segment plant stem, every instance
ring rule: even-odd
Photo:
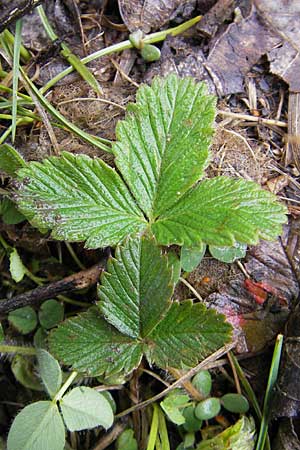
[[[61,388],[55,396],[52,401],[54,403],[55,403],[61,399],[76,377],[78,374],[78,372],[74,371],[73,371],[68,378]]]
[[[36,353],[36,349],[33,347],[18,346],[2,344],[0,346],[0,353],[15,353],[25,355],[35,355]]]
[[[55,33],[50,23],[49,22],[42,5],[36,6],[43,26],[45,30],[52,42],[53,42],[58,39],[58,37]]]
[[[194,25],[199,22],[202,16],[198,16],[176,27],[150,34],[143,39],[144,44],[149,44],[159,42],[165,40],[168,35],[175,36],[182,33],[190,28]],[[124,42],[118,43],[95,52],[80,60],[84,65],[94,60],[106,55],[111,55],[109,54],[120,52],[127,49],[133,48],[133,46],[129,40],[125,40]],[[44,93],[57,83],[59,81],[74,70],[74,68],[70,66],[70,67],[61,72],[53,78],[40,89],[40,93]]]
[[[161,446],[162,450],[170,450],[170,445],[169,441],[168,434],[165,417],[164,413],[162,411],[160,407],[159,409],[159,430],[158,430],[161,442]]]
[[[22,19],[18,19],[16,23],[15,30],[14,48],[13,59],[13,81],[12,104],[12,134],[11,138],[13,144],[15,140],[16,131],[17,119],[18,93],[19,70],[20,62],[21,39],[22,25]]]
[[[158,427],[159,423],[158,416],[159,408],[157,404],[155,402],[153,405],[153,413],[151,425],[148,442],[147,449],[148,450],[154,450],[157,436],[158,434]]]
[[[65,118],[60,112],[56,110],[50,102],[46,99],[32,82],[22,68],[19,69],[21,73],[24,81],[33,92],[38,99],[42,106],[54,117],[69,131],[72,132],[90,144],[95,146],[106,152],[111,152],[110,145],[111,145],[111,141],[92,135],[82,130],[74,124]]]
[[[79,259],[74,250],[72,246],[69,242],[65,242],[65,244],[72,258],[77,265],[81,270],[85,270],[86,268],[83,264]]]

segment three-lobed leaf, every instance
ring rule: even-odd
[[[128,234],[137,234],[149,228],[161,245],[179,244],[189,247],[199,246],[201,242],[222,247],[241,243],[256,244],[259,238],[273,239],[281,232],[281,225],[285,220],[285,208],[277,202],[275,196],[263,190],[255,183],[223,177],[200,182],[209,157],[208,149],[213,131],[212,125],[215,112],[215,99],[205,93],[205,86],[189,78],[180,79],[174,74],[163,78],[156,78],[150,87],[144,85],[138,90],[136,104],[129,105],[126,118],[116,126],[117,141],[113,146],[115,162],[120,175],[98,158],[92,159],[84,155],[75,156],[66,152],[60,157],[51,157],[40,163],[31,163],[17,173],[21,184],[15,195],[19,210],[39,229],[52,229],[53,238],[75,241],[86,240],[86,247],[93,248],[119,244]]]
[[[56,405],[49,401],[40,401],[25,407],[15,418],[8,435],[7,446],[8,450],[63,450],[65,442],[65,428],[60,414]]]
[[[111,261],[108,266],[109,272],[103,276],[103,286],[99,289],[101,301],[99,305],[107,318],[115,327],[109,324],[94,307],[75,318],[68,319],[50,334],[50,350],[66,364],[72,365],[74,369],[87,372],[93,375],[105,374],[107,376],[121,372],[130,373],[139,363],[144,354],[150,363],[154,363],[163,368],[174,367],[193,366],[201,359],[230,340],[231,326],[225,322],[223,316],[199,303],[194,305],[191,301],[169,303],[174,287],[171,282],[172,274],[167,265],[167,259],[161,253],[153,239],[144,237],[128,239],[116,252],[116,259]]]

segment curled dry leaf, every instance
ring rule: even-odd
[[[186,6],[193,9],[193,5],[195,2],[188,0],[167,0],[163,1],[157,0],[118,0],[119,8],[122,19],[130,31],[140,29],[146,33],[149,33],[151,29],[158,29],[170,21],[171,18],[176,15],[176,12],[182,12]]]
[[[221,96],[244,91],[244,77],[250,69],[258,60],[261,56],[271,50],[281,42],[281,37],[274,32],[265,24],[260,20],[254,7],[250,15],[240,22],[230,24],[224,34],[217,40],[208,57],[207,63],[205,65],[215,83],[219,95]]]

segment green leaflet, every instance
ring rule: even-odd
[[[60,325],[50,334],[49,343],[51,352],[60,360],[81,372],[86,372],[92,376],[103,374],[107,376],[115,374],[124,371],[129,374],[140,362],[142,355],[142,343],[120,333],[103,319],[96,308],[90,308],[87,312],[67,320]]]
[[[52,399],[55,395],[59,390],[62,383],[62,373],[60,367],[58,363],[53,356],[43,349],[37,349],[37,356],[39,368],[39,373],[42,379],[43,384],[47,392]]]
[[[8,450],[63,450],[65,442],[65,428],[60,414],[56,405],[49,401],[39,401],[24,408],[16,417],[10,429],[8,437],[7,446]]]
[[[73,431],[79,431],[85,429],[93,428],[101,425],[106,429],[110,428],[113,423],[114,417],[112,409],[108,401],[103,394],[89,387],[82,386],[80,387],[75,387],[60,400],[60,405],[63,417],[68,430]]]
[[[111,259],[108,264],[108,273],[104,273],[101,278],[102,284],[99,288],[98,293],[100,301],[100,307],[106,319],[121,332],[135,338],[147,336],[170,307],[170,299],[173,291],[172,272],[168,267],[167,256],[163,257],[159,248],[153,240],[143,239],[131,239],[123,246],[118,247],[116,251],[116,259]]]
[[[150,363],[154,363],[163,368],[172,367],[180,368],[184,365],[190,367],[194,366],[201,360],[229,341],[231,327],[228,323],[224,322],[225,317],[212,309],[207,309],[203,304],[199,303],[193,304],[192,301],[187,300],[181,303],[174,302],[164,319],[160,322],[153,332],[148,338],[148,345],[145,351],[147,358]]]
[[[205,243],[220,246],[230,246],[237,242],[252,244],[257,244],[258,238],[273,239],[281,232],[281,224],[286,221],[285,213],[287,208],[275,201],[274,195],[261,189],[256,183],[243,180],[237,180],[225,177],[217,177],[212,179],[205,180],[194,188],[188,191],[185,196],[163,214],[152,225],[152,230],[159,243],[165,245],[175,244],[191,246],[201,240]]]
[[[144,85],[138,89],[136,103],[129,105],[125,120],[119,122],[116,129],[117,141],[113,146],[115,161],[119,174],[98,158],[92,159],[86,156],[63,153],[61,157],[51,157],[40,163],[31,163],[19,170],[18,175],[21,185],[15,195],[18,208],[40,230],[51,229],[53,238],[74,241],[86,241],[86,247],[93,248],[116,245],[129,235],[138,234],[150,229],[160,245],[176,244],[191,247],[208,244],[220,247],[232,246],[236,243],[255,244],[259,238],[274,239],[281,231],[281,224],[286,221],[286,208],[276,201],[276,197],[252,182],[221,177],[199,182],[209,159],[208,150],[213,131],[212,124],[215,112],[215,99],[205,93],[205,86],[189,78],[180,79],[174,74],[163,78],[155,78],[151,87]]]
[[[20,210],[31,222],[35,226],[42,229],[46,227],[53,229],[52,236],[58,239],[76,241],[87,240],[86,245],[90,248],[103,247],[116,244],[129,234],[143,230],[147,226],[143,216],[133,200],[127,188],[117,173],[100,159],[92,159],[84,155],[77,156],[64,152],[60,158],[52,157],[47,159],[42,163],[30,163],[26,168],[19,170],[19,179],[24,181],[22,187],[16,194],[16,199]]]
[[[243,417],[233,425],[227,428],[222,432],[211,439],[201,441],[197,447],[197,450],[212,450],[210,449],[219,450],[229,449],[234,450],[253,450],[255,445],[256,438],[255,433],[256,435],[255,424],[252,417],[241,416]]]
[[[143,238],[128,239],[116,252],[116,260],[111,260],[108,266],[108,273],[102,277],[103,286],[99,289],[101,301],[99,305],[107,317],[118,329],[109,324],[94,307],[75,318],[68,319],[50,334],[50,349],[56,357],[77,370],[94,375],[104,374],[107,376],[121,372],[130,373],[139,363],[144,353],[150,363],[154,363],[163,368],[172,367],[194,366],[197,362],[230,340],[231,326],[223,321],[225,317],[199,303],[194,305],[191,301],[169,303],[174,287],[170,282],[172,275],[167,266],[167,260],[160,252],[152,238]],[[153,261],[153,272],[151,272],[151,261]]]
[[[197,83],[191,78],[180,79],[173,74],[165,78],[155,78],[151,87],[144,85],[137,92],[136,103],[129,106],[127,115],[125,120],[118,123],[116,131],[118,141],[113,147],[113,151],[116,157],[116,164],[139,205],[148,217],[152,220],[158,216],[180,199],[191,186],[203,176],[203,172],[208,162],[208,149],[213,132],[212,124],[215,116],[215,98],[206,94],[206,86],[202,83]]]

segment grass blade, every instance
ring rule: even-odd
[[[95,146],[100,149],[107,152],[111,152],[111,141],[92,135],[82,130],[74,124],[66,119],[61,113],[54,108],[51,104],[41,93],[32,82],[27,75],[21,67],[21,72],[23,79],[35,95],[41,104],[64,128],[78,136],[90,144]]]
[[[22,19],[18,19],[16,23],[15,30],[14,48],[13,57],[13,81],[12,104],[12,142],[14,143],[16,132],[17,117],[18,95],[18,87],[19,73],[20,57],[21,39],[22,23]]]
[[[229,352],[231,357],[232,362],[236,371],[243,388],[256,414],[258,421],[261,422],[262,418],[262,413],[257,399],[255,394],[240,365],[237,359],[233,353],[234,352]],[[270,442],[269,437],[267,434],[265,446],[265,450],[270,450]]]
[[[258,440],[256,446],[256,450],[264,450],[267,434],[271,403],[273,396],[273,392],[278,375],[281,353],[283,342],[283,335],[279,334],[276,339],[276,341],[272,359],[266,391],[264,400],[262,417],[260,430]]]
[[[74,70],[76,70],[79,74],[92,88],[97,94],[103,94],[102,90],[93,74],[91,72],[81,61],[70,49],[66,44],[62,42],[61,44],[61,55],[70,63]],[[58,38],[49,22],[42,5],[38,5],[37,9],[44,28],[52,42],[56,41]]]

